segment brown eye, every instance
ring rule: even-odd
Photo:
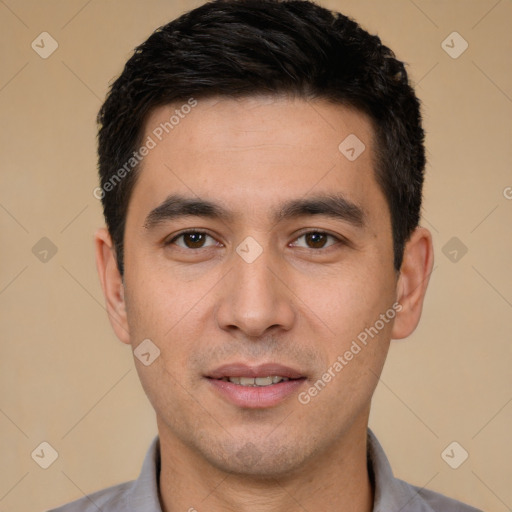
[[[166,244],[169,245],[174,244],[182,248],[187,249],[198,249],[210,246],[215,244],[215,240],[211,236],[206,233],[198,231],[188,231],[190,232],[185,232],[178,235],[171,240]],[[207,239],[213,241],[207,244]]]
[[[322,233],[319,233],[313,232],[311,233],[307,233],[305,236],[306,243],[311,247],[314,248],[323,248],[327,240],[327,235]]]
[[[334,244],[339,241],[337,238],[330,234],[318,231],[311,231],[306,233],[305,233],[298,237],[293,244],[295,246],[307,248],[312,249],[322,249]]]
[[[203,246],[206,236],[202,233],[187,233],[183,235],[183,240],[186,246],[190,248],[198,248]]]

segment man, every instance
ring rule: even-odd
[[[396,512],[473,511],[477,509],[395,479],[382,449],[368,426],[370,404],[392,338],[406,338],[417,327],[433,261],[431,234],[418,225],[425,161],[419,104],[402,64],[387,47],[348,18],[306,1],[250,0],[219,0],[203,5],[158,30],[135,51],[111,89],[99,115],[99,165],[101,184],[94,194],[102,200],[107,227],[96,232],[97,265],[111,323],[121,342],[131,345],[141,383],[156,412],[158,433],[147,454],[139,479],[98,492],[60,508],[57,512],[294,511]]]

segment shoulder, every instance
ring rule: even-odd
[[[77,500],[46,512],[125,512],[129,510],[161,511],[158,494],[158,476],[160,469],[159,435],[152,440],[144,460],[138,479],[121,483],[87,495]]]
[[[409,483],[397,478],[393,474],[391,467],[382,447],[373,432],[368,428],[368,457],[370,476],[373,481],[375,492],[374,512],[389,512],[393,511],[408,512],[483,512],[475,508],[456,500],[435,492]]]
[[[428,506],[425,510],[431,510],[435,512],[482,512],[482,511],[459,501],[433,491],[413,485],[403,481],[399,480],[402,485],[409,487],[416,497]],[[413,507],[411,510],[419,510]]]
[[[126,482],[101,490],[95,492],[77,500],[48,511],[49,512],[98,512],[99,509],[103,512],[118,512],[125,511],[126,499],[127,492],[132,488],[133,481]]]

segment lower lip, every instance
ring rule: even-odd
[[[291,395],[297,392],[298,388],[304,384],[306,378],[286,381],[266,386],[244,386],[220,380],[209,378],[208,380],[214,388],[221,396],[239,407],[259,409],[275,406]]]

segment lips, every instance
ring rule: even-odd
[[[283,377],[289,379],[301,379],[306,377],[301,372],[293,368],[276,363],[268,363],[255,366],[251,366],[241,363],[234,363],[221,366],[207,374],[207,378],[216,379],[223,379],[232,377],[237,378],[264,378],[276,376]]]
[[[251,409],[259,409],[276,407],[288,400],[306,384],[306,376],[296,369],[276,363],[269,363],[256,366],[252,366],[240,363],[234,363],[222,366],[210,372],[206,379],[212,391],[219,397],[238,408]]]

